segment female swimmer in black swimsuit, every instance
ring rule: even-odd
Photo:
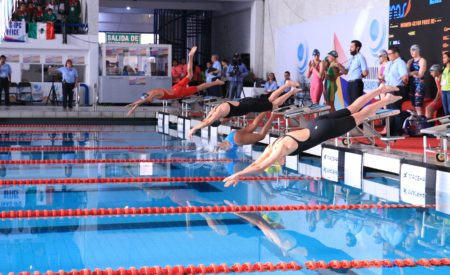
[[[383,93],[398,91],[398,88],[393,86],[381,86],[376,89],[360,97],[346,108],[332,113],[320,116],[309,123],[309,125],[304,129],[293,131],[279,138],[267,146],[263,154],[252,164],[243,170],[232,175],[224,179],[226,188],[232,185],[236,186],[240,177],[246,175],[262,171],[267,168],[276,163],[283,164],[286,156],[291,155],[296,155],[321,143],[329,139],[343,135],[366,120],[369,116],[374,115],[376,111],[385,106],[401,99],[401,96],[395,96],[388,94],[382,99],[361,109],[375,97]]]
[[[215,107],[200,124],[192,128],[189,133],[188,137],[191,138],[194,133],[199,130],[212,124],[216,121],[222,118],[227,118],[235,116],[242,116],[252,112],[257,112],[257,113],[269,111],[277,108],[285,102],[289,98],[302,89],[294,88],[300,85],[299,83],[290,80],[273,92],[271,94],[269,98],[244,98],[239,101],[227,101]],[[291,90],[285,94],[281,95],[287,88],[291,88]]]

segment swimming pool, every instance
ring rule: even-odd
[[[448,217],[431,209],[388,209],[281,211],[269,211],[250,213],[217,213],[154,215],[128,215],[40,218],[5,218],[0,220],[0,273],[39,272],[78,269],[112,269],[149,266],[216,264],[271,262],[296,262],[302,265],[308,261],[396,259],[444,258],[449,256]],[[306,179],[289,180],[281,178],[270,180],[253,180],[228,189],[219,181],[210,181],[211,177],[223,177],[248,165],[251,158],[240,152],[233,155],[213,151],[210,144],[197,144],[158,133],[155,126],[120,126],[38,127],[23,126],[19,127],[3,127],[0,134],[0,148],[11,148],[0,151],[2,184],[0,194],[0,211],[39,210],[70,209],[106,209],[125,208],[245,205],[291,205],[378,204],[390,202],[359,190],[322,180]],[[344,269],[336,270],[340,274],[450,274],[449,267],[394,268]],[[373,172],[370,177],[391,186],[398,186],[398,182]],[[62,179],[92,179],[92,183],[76,184]],[[159,182],[132,182],[137,178],[160,178]],[[292,171],[284,170],[277,175],[296,177],[303,176]],[[304,159],[310,167],[320,167],[320,160]],[[295,274],[325,274],[324,270],[319,272],[303,269]],[[59,179],[58,184],[43,184],[46,179]],[[97,182],[105,178],[116,182]],[[10,185],[12,178],[17,180],[15,185]],[[179,178],[173,183],[167,178]]]

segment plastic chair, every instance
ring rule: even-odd
[[[9,88],[10,102],[14,102],[17,103],[18,101],[18,90],[17,88],[18,86],[16,82],[11,82]],[[15,97],[14,101],[11,100],[11,96],[14,95]]]

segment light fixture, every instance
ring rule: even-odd
[[[131,8],[132,7],[128,6],[127,5],[126,10],[131,10]]]

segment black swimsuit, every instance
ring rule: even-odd
[[[310,137],[304,141],[300,141],[294,137],[287,134],[280,138],[289,137],[296,141],[298,145],[297,149],[293,152],[289,154],[290,156],[299,154],[302,152],[322,143],[323,142],[333,138],[341,136],[348,132],[357,126],[355,121],[348,109],[343,109],[338,111],[324,115],[320,116],[309,123],[306,128],[310,130]]]
[[[251,112],[255,112],[259,113],[263,112],[270,111],[274,108],[273,107],[272,103],[267,99],[269,98],[244,98],[239,101],[239,105],[236,106],[228,102],[226,103],[229,105],[230,109],[228,115],[224,117],[226,118],[245,115]]]

